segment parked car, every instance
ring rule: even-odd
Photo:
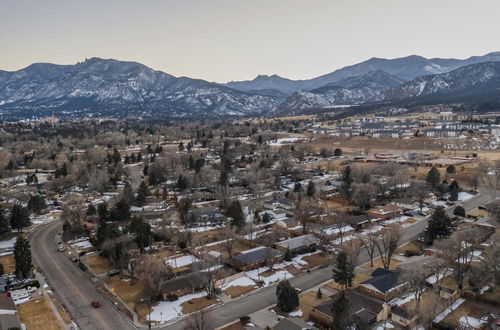
[[[482,205],[480,205],[479,204],[478,209],[483,210],[487,210],[486,206]]]
[[[92,301],[91,304],[91,306],[95,308],[99,308],[101,305],[99,301]]]
[[[109,271],[108,270],[107,275],[111,277],[112,276],[118,275],[121,272],[118,270],[114,269]]]

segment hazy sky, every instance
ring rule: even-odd
[[[372,57],[398,57],[415,54],[431,57],[454,57],[463,58],[500,50],[500,0],[302,0],[181,0],[175,1],[133,0],[0,0],[0,70],[17,70],[35,62],[47,62],[71,64],[93,56],[137,61],[156,69],[178,76],[187,76],[220,82],[232,80],[252,79],[258,74],[276,74],[295,79],[311,78]]]

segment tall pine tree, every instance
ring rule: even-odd
[[[32,262],[32,258],[30,246],[29,241],[23,237],[19,236],[14,247],[15,271],[16,275],[22,279],[29,277],[31,273],[32,267],[33,269]]]

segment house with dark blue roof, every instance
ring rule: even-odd
[[[405,285],[405,283],[400,283],[399,278],[399,273],[388,269],[379,268],[371,273],[372,278],[360,283],[359,288],[360,291],[373,297],[386,301],[394,297],[401,292]]]

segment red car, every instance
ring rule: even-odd
[[[101,305],[99,301],[92,301],[91,304],[91,306],[95,308],[99,308]]]

